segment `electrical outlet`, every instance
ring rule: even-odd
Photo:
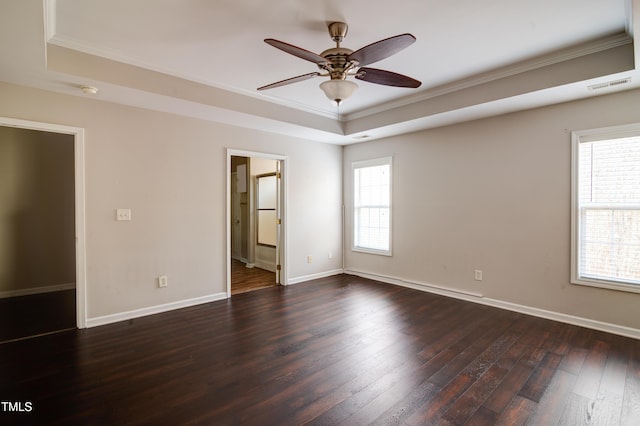
[[[116,217],[117,221],[131,221],[131,209],[117,209],[116,212]]]
[[[477,281],[482,281],[483,279],[483,271],[481,270],[475,270],[474,273],[474,279]]]
[[[162,288],[167,287],[168,283],[168,278],[166,275],[162,275],[157,278],[158,286],[160,288]]]
[[[309,255],[307,257],[307,263],[310,264],[312,263],[312,257],[313,256]]]
[[[329,251],[328,254],[328,259],[332,259],[333,258],[332,251]]]

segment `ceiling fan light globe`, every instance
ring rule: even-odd
[[[321,83],[320,87],[328,98],[332,101],[339,103],[349,98],[359,86],[356,83],[348,80],[328,80]]]

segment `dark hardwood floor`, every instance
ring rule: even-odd
[[[248,268],[240,261],[233,259],[231,261],[231,294],[233,295],[270,287],[276,286],[276,280],[275,273],[256,267]]]
[[[22,339],[76,327],[76,289],[60,291],[0,299],[0,344],[17,339]]]
[[[73,331],[0,345],[0,401],[31,402],[32,411],[17,413],[0,412],[0,424],[17,424],[175,425],[182,424],[329,425],[395,424],[418,425],[640,425],[640,341],[350,276],[342,275],[285,287],[279,286],[237,295],[230,299],[90,329]]]

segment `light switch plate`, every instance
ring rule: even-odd
[[[116,217],[117,221],[131,221],[131,209],[117,209],[116,213]]]

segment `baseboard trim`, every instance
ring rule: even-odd
[[[16,290],[12,290],[0,292],[0,299],[5,298],[24,296],[54,292],[75,289],[76,287],[76,283],[67,283],[58,285],[37,287]]]
[[[463,290],[451,289],[441,286],[401,279],[384,275],[374,274],[349,269],[345,269],[344,273],[387,283],[454,298],[498,308],[533,316],[614,334],[632,338],[640,340],[640,330],[633,328],[571,315],[504,301],[485,297],[481,294],[469,292]]]
[[[226,292],[195,298],[144,308],[113,314],[97,317],[87,319],[86,324],[87,328],[99,326],[127,320],[138,318],[145,316],[156,314],[215,301],[226,299],[228,296]]]
[[[615,324],[603,322],[582,317],[573,316],[568,314],[536,308],[495,299],[486,298],[481,303],[503,309],[543,318],[574,325],[618,335],[632,338],[640,340],[640,330],[633,328]]]
[[[287,280],[287,285],[291,285],[300,283],[316,279],[324,278],[344,273],[344,269],[337,269],[314,274],[291,278]]]
[[[466,290],[450,288],[438,285],[425,283],[389,276],[369,273],[351,269],[347,269],[343,272],[350,275],[355,275],[360,277],[383,282],[432,293],[464,300],[476,302],[484,297],[481,293],[472,292]]]

